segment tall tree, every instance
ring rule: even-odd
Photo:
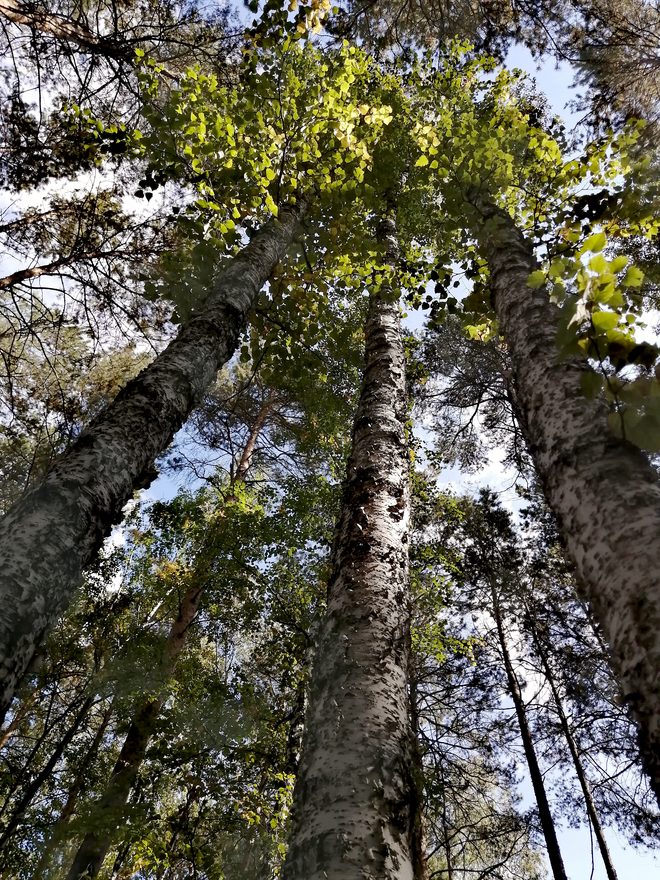
[[[414,802],[412,736],[408,690],[409,654],[408,533],[409,516],[408,453],[405,431],[408,405],[397,293],[384,287],[371,291],[365,330],[365,372],[353,429],[353,439],[328,588],[328,610],[319,636],[311,685],[301,761],[294,797],[293,822],[283,876],[288,880],[313,880],[327,876],[362,877],[365,870],[385,878],[412,877],[416,870],[415,833],[417,806]],[[385,250],[385,263],[394,266],[400,256],[393,216],[379,220],[378,241]]]
[[[561,62],[570,62],[576,73],[576,84],[587,87],[577,102],[586,114],[586,121],[595,130],[621,124],[626,118],[639,117],[650,122],[649,144],[656,133],[660,109],[660,84],[657,55],[660,44],[660,30],[654,5],[643,0],[591,0],[527,3],[508,0],[497,2],[470,0],[449,3],[442,0],[376,0],[370,3],[350,0],[329,23],[330,30],[342,36],[358,36],[375,51],[409,51],[417,45],[438,47],[453,39],[467,40],[502,59],[510,47],[521,44],[529,48],[536,57],[550,56]]]
[[[7,551],[3,579],[3,597],[8,612],[3,625],[3,647],[4,711],[10,703],[16,685],[35,653],[46,628],[64,611],[82,569],[91,559],[135,487],[140,484],[156,456],[164,450],[219,368],[232,354],[252,301],[290,244],[304,202],[300,201],[293,209],[285,210],[261,231],[216,279],[215,291],[205,309],[196,315],[159,357],[124,389],[113,405],[84,432],[71,451],[50,472],[45,482],[14,505],[1,523],[1,539]],[[35,558],[31,548],[40,546],[40,556]]]
[[[642,452],[627,441],[614,436],[608,422],[607,407],[601,399],[585,400],[583,378],[592,370],[585,360],[560,358],[556,340],[559,324],[558,310],[548,300],[545,289],[530,289],[528,278],[538,267],[531,247],[506,214],[476,195],[475,200],[483,220],[481,238],[483,253],[489,262],[496,314],[511,355],[513,388],[532,454],[550,504],[555,513],[585,593],[611,647],[613,662],[623,693],[640,728],[640,744],[648,772],[660,798],[660,696],[656,673],[660,659],[657,627],[660,610],[660,585],[656,577],[658,544],[655,538],[660,528],[660,487],[657,474]]]
[[[506,677],[507,693],[513,703],[527,768],[533,789],[554,880],[566,880],[567,876],[564,865],[555,825],[521,687],[513,660],[505,612],[506,598],[515,601],[516,573],[522,562],[515,549],[507,521],[508,517],[494,506],[491,499],[486,496],[476,514],[474,525],[477,530],[471,535],[472,546],[466,551],[463,576],[477,585],[481,580],[489,601],[487,607],[495,625],[497,641]],[[506,597],[507,586],[511,592],[512,585],[514,596]]]
[[[161,694],[146,698],[135,710],[105,792],[95,808],[96,828],[88,832],[79,847],[68,875],[69,880],[92,879],[97,876],[114,838],[114,820],[119,817],[133,787],[163,707],[168,697],[167,684],[185,647],[189,631],[199,611],[212,570],[216,547],[214,530],[221,526],[228,512],[219,507],[215,514],[202,546],[196,551],[194,568],[186,575],[189,585],[183,592],[165,644],[158,674],[164,683]],[[236,500],[235,492],[240,492],[247,477],[259,437],[270,419],[277,398],[273,393],[266,398],[249,428],[249,432],[235,468],[228,501]]]

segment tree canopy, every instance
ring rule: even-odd
[[[660,350],[655,332],[657,273],[657,12],[645,2],[573,4],[378,2],[250,2],[243,8],[135,0],[51,4],[1,1],[3,63],[0,325],[1,672],[4,725],[0,731],[0,878],[245,880],[531,878],[579,876],[562,849],[562,827],[581,827],[608,880],[617,880],[613,829],[641,852],[653,848],[660,828],[659,556]],[[506,52],[516,43],[573,65],[585,115],[578,131],[569,134],[528,74],[506,66]],[[500,499],[479,477],[498,455],[515,491]],[[483,484],[472,493],[464,480],[469,471]]]

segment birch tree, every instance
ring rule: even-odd
[[[656,791],[660,796],[660,767],[657,762],[660,731],[660,700],[656,672],[660,658],[660,648],[656,636],[660,599],[655,558],[660,517],[660,489],[656,472],[642,452],[627,441],[612,434],[603,400],[585,400],[583,378],[589,375],[590,365],[574,358],[561,360],[557,348],[558,314],[542,288],[530,289],[528,279],[537,267],[532,250],[509,219],[498,211],[482,206],[484,220],[483,247],[491,269],[496,313],[511,354],[515,397],[521,410],[528,441],[549,502],[556,515],[582,585],[609,644],[624,697],[640,727],[640,747]]]
[[[647,204],[638,165],[628,157],[636,135],[628,131],[611,143],[590,144],[585,150],[585,162],[563,161],[560,141],[534,124],[514,101],[501,75],[492,97],[476,102],[447,122],[436,108],[436,124],[419,123],[422,167],[436,166],[448,209],[473,211],[471,225],[479,247],[469,244],[466,264],[476,265],[473,293],[465,301],[466,311],[496,316],[497,326],[476,321],[467,328],[476,339],[499,333],[511,358],[510,391],[534,462],[589,601],[611,647],[614,668],[630,709],[640,726],[640,742],[650,776],[658,787],[658,715],[656,623],[660,599],[654,557],[660,513],[660,492],[655,471],[635,443],[656,450],[655,380],[645,373],[644,361],[655,362],[657,350],[634,339],[644,298],[636,294],[644,275],[623,256],[610,261],[601,253],[609,237],[604,229],[644,229],[650,238],[658,233],[653,219],[641,220]],[[585,228],[565,206],[587,174],[594,185],[606,186],[612,173],[627,175],[628,192],[610,194],[611,211]],[[542,244],[549,253],[549,268],[538,270],[533,246]],[[626,365],[642,373],[630,384],[613,376]],[[553,282],[552,303],[543,287],[547,276]],[[427,113],[434,112],[430,95],[423,104]],[[596,372],[584,356],[593,357],[601,368]],[[521,233],[513,218],[528,232]]]
[[[414,800],[412,740],[408,694],[409,614],[407,549],[409,512],[408,455],[405,431],[407,404],[404,354],[399,323],[399,304],[393,292],[385,288],[371,293],[365,328],[365,373],[354,424],[353,442],[328,587],[328,609],[319,638],[310,694],[301,762],[294,798],[294,819],[283,877],[287,880],[364,876],[365,868],[372,876],[406,878],[414,875],[416,810]],[[392,267],[399,257],[394,218],[379,220],[378,238],[385,251],[384,263]]]
[[[103,831],[90,831],[82,841],[68,874],[70,880],[86,877],[92,880],[97,876],[113,840],[112,817],[119,815],[132,789],[160,714],[168,695],[165,689],[162,694],[146,699],[136,708],[106,789],[95,810],[96,820]],[[165,681],[172,676],[180,655],[185,647],[188,633],[196,618],[212,568],[214,533],[212,525],[205,544],[196,554],[195,566],[188,576],[189,584],[179,603],[178,612],[168,633],[159,674]],[[231,491],[239,491],[247,476],[259,436],[269,419],[275,402],[274,396],[265,401],[254,420],[238,462]],[[227,514],[220,508],[215,514],[220,522]],[[230,493],[229,502],[233,500]]]
[[[536,58],[552,57],[559,63],[569,63],[575,72],[575,84],[587,88],[574,96],[580,109],[587,112],[584,120],[593,130],[622,125],[627,117],[644,118],[650,123],[648,144],[657,128],[660,99],[657,58],[660,34],[656,12],[652,4],[639,0],[590,0],[552,3],[482,2],[471,0],[449,3],[442,0],[380,0],[367,4],[353,0],[328,23],[332,31],[343,36],[358,36],[374,50],[408,51],[415,46],[440,46],[453,39],[466,40],[502,60],[510,48],[518,44],[526,46]]]

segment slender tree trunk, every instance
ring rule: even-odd
[[[496,626],[507,678],[509,692],[513,701],[526,760],[539,812],[540,819],[554,880],[567,880],[566,874],[553,820],[549,805],[542,775],[527,718],[525,705],[509,652],[496,588],[491,581],[492,611]]]
[[[413,832],[413,867],[415,880],[428,880],[428,867],[426,853],[426,846],[427,842],[424,812],[424,770],[422,754],[420,746],[420,731],[417,672],[415,664],[411,662],[410,678],[409,682],[410,694],[413,760],[413,773],[415,808],[415,822]]]
[[[294,704],[292,710],[287,735],[285,755],[284,773],[291,776],[295,776],[298,770],[304,727],[306,696],[306,684],[305,679],[301,678],[297,686]]]
[[[7,726],[0,732],[0,750],[2,750],[5,746],[16,733],[22,723],[29,714],[37,699],[37,691],[34,691],[21,702],[15,711],[11,720]]]
[[[9,808],[12,796],[22,787],[29,784],[28,780],[32,773],[32,765],[42,745],[48,738],[54,727],[61,721],[65,720],[70,711],[74,711],[79,699],[75,698],[67,704],[65,709],[54,719],[52,717],[55,704],[58,694],[57,688],[53,688],[43,715],[40,733],[33,743],[25,759],[19,772],[14,774],[8,789],[5,793],[5,799],[0,808],[0,818],[4,816]]]
[[[72,740],[89,711],[93,703],[94,698],[90,695],[84,700],[74,718],[61,737],[55,749],[42,769],[25,788],[0,838],[0,851],[2,850],[20,823],[28,806],[43,784],[51,777],[52,773],[68,745]]]
[[[444,852],[447,865],[447,880],[453,880],[454,875],[453,870],[453,858],[451,849],[450,830],[447,813],[446,793],[443,790],[442,830],[443,828],[444,846]]]
[[[139,771],[162,708],[167,698],[167,692],[163,693],[157,697],[144,701],[134,714],[105,792],[94,810],[95,829],[87,833],[78,850],[68,875],[68,880],[89,879],[96,877],[102,865],[122,818],[122,812]],[[202,592],[202,585],[193,583],[182,600],[178,616],[169,633],[161,672],[163,676],[171,675],[186,641],[186,634],[196,615]]]
[[[165,685],[159,696],[143,701],[134,714],[106,789],[94,810],[95,828],[86,834],[77,852],[68,875],[68,880],[93,880],[97,875],[114,840],[118,828],[122,827],[122,813],[141,767],[150,741],[156,729],[161,710],[169,695]],[[200,553],[200,559],[190,576],[190,584],[180,603],[178,615],[171,626],[160,667],[160,676],[165,684],[174,672],[179,658],[186,644],[188,632],[196,617],[205,588],[208,582],[210,565],[209,550],[213,545],[213,528]],[[235,481],[245,481],[259,436],[263,430],[276,398],[272,393],[267,398],[256,417],[244,447]]]
[[[88,252],[84,253],[73,254],[56,259],[48,263],[21,269],[0,278],[0,290],[9,288],[14,286],[43,276],[56,274],[66,267],[80,262],[93,260],[105,256],[105,252]],[[106,254],[112,257],[112,252]]]
[[[268,420],[277,401],[277,392],[271,388],[252,425],[246,441],[233,473],[232,478],[233,483],[245,483],[251,465],[255,450],[260,436]]]
[[[472,199],[484,218],[480,241],[491,272],[496,314],[511,355],[514,391],[523,419],[523,427],[549,503],[558,520],[562,534],[586,596],[610,646],[613,666],[624,696],[639,727],[642,759],[656,794],[660,798],[660,554],[660,483],[646,456],[633,445],[614,436],[608,428],[606,404],[599,400],[585,399],[579,378],[591,369],[585,359],[559,359],[557,345],[558,309],[549,302],[546,291],[527,287],[527,277],[537,266],[531,247],[516,228],[508,215],[474,193]]]
[[[595,834],[607,876],[609,880],[618,880],[617,874],[612,862],[610,854],[588,780],[585,773],[578,748],[572,733],[568,719],[564,711],[563,705],[547,653],[538,635],[534,621],[530,612],[530,627],[535,648],[541,662],[545,678],[550,687],[555,704],[562,731],[567,743],[579,782],[582,790],[587,812]]]
[[[59,843],[63,840],[66,827],[77,806],[79,798],[88,783],[87,774],[96,757],[112,716],[114,704],[110,703],[106,709],[92,741],[81,763],[76,771],[76,775],[67,793],[67,799],[59,816],[52,830],[34,874],[33,880],[39,880],[48,876],[48,871],[51,866],[51,858]]]
[[[27,227],[51,217],[57,216],[60,212],[56,209],[52,209],[39,213],[28,213],[3,223],[0,223],[0,233],[10,232],[15,229],[19,229]],[[1,9],[1,0],[0,1],[0,11]]]
[[[401,338],[398,303],[390,291],[371,295],[366,326],[366,368],[353,430],[353,441],[328,586],[328,610],[321,629],[311,684],[301,762],[295,789],[290,844],[282,876],[286,880],[412,880],[415,817],[412,738],[409,693],[409,639],[408,544],[409,513],[408,454],[405,427],[407,412],[404,351]],[[386,258],[391,265],[398,259],[395,222],[386,219],[379,224],[379,240],[387,245]]]
[[[167,348],[120,393],[114,402],[86,429],[71,450],[56,463],[41,485],[27,492],[0,521],[0,554],[3,560],[0,576],[0,679],[2,683],[0,721],[46,630],[66,608],[81,577],[82,568],[90,562],[111,526],[122,519],[122,508],[136,487],[148,480],[155,458],[167,447],[175,433],[216,376],[218,368],[232,356],[252,304],[276,263],[284,257],[306,204],[301,198],[293,208],[281,210],[279,219],[270,220],[216,278],[209,299]]]

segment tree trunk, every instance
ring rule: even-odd
[[[38,692],[35,690],[23,700],[15,711],[11,720],[7,726],[0,732],[0,750],[2,750],[17,732],[19,728],[32,709],[37,699]]]
[[[500,647],[505,668],[509,692],[513,701],[526,760],[534,792],[549,859],[554,880],[567,880],[557,836],[545,789],[544,783],[527,718],[525,705],[509,652],[496,588],[491,580],[492,612],[496,625]]]
[[[319,638],[311,684],[301,762],[295,789],[290,844],[282,875],[284,880],[413,880],[413,840],[416,815],[412,738],[408,688],[409,654],[408,532],[409,524],[408,455],[406,435],[407,404],[404,351],[400,332],[399,305],[391,291],[371,294],[365,330],[366,360],[363,384],[353,429],[353,438],[328,587],[328,607]],[[387,245],[386,258],[391,265],[398,257],[395,222],[386,219],[379,224],[379,240]]]
[[[52,209],[38,213],[30,212],[6,222],[0,224],[0,233],[5,233],[10,232],[15,229],[19,229],[27,227],[44,220],[59,215],[60,211],[56,209]],[[0,11],[2,6],[2,0],[0,0]]]
[[[166,699],[164,695],[142,703],[132,720],[118,758],[114,766],[108,787],[93,813],[95,829],[86,834],[77,852],[68,875],[68,880],[96,877],[112,844],[117,825],[121,820],[121,813],[138,773],[161,709]],[[179,619],[183,623],[183,608]]]
[[[79,262],[92,260],[105,255],[104,253],[91,252],[71,255],[54,260],[49,263],[21,269],[0,278],[0,290],[10,288],[18,284],[41,277],[45,275],[53,275],[58,273],[66,267]]]
[[[618,880],[617,874],[613,865],[596,806],[594,801],[589,783],[584,770],[578,748],[568,722],[550,663],[546,652],[538,635],[534,621],[530,612],[530,627],[535,648],[541,662],[545,678],[550,687],[563,734],[567,742],[576,773],[582,790],[587,812],[596,837],[608,880]]]
[[[660,483],[646,456],[631,444],[614,436],[608,428],[605,402],[585,399],[579,378],[591,369],[585,360],[574,358],[559,360],[556,339],[559,310],[549,302],[546,291],[527,287],[527,278],[537,265],[531,248],[506,214],[477,195],[472,199],[484,218],[480,240],[490,268],[497,318],[511,355],[514,392],[524,421],[523,427],[549,503],[555,514],[585,594],[609,643],[615,673],[639,730],[642,759],[656,794],[660,800],[660,563]]]
[[[443,790],[442,829],[443,833],[444,853],[447,866],[446,870],[447,880],[453,880],[454,876],[453,867],[453,858],[451,849],[450,828],[447,812],[446,792]]]
[[[34,874],[34,880],[48,877],[52,856],[57,846],[63,839],[69,820],[75,811],[80,796],[84,791],[88,781],[87,776],[88,771],[95,759],[112,716],[114,704],[110,703],[106,709],[92,741],[81,763],[77,769],[75,777],[68,791],[66,801],[47,841],[43,852]]]
[[[62,15],[38,8],[37,4],[21,2],[21,0],[0,0],[0,14],[16,25],[26,26],[66,42],[75,43],[82,51],[92,54],[99,54],[113,59],[133,63],[133,46],[95,34],[82,24]]]
[[[208,534],[190,578],[190,584],[180,603],[178,615],[172,624],[165,646],[159,672],[163,683],[163,691],[159,696],[143,701],[134,714],[106,789],[94,810],[95,829],[87,833],[78,850],[68,875],[68,880],[93,880],[100,870],[119,828],[123,825],[123,811],[143,762],[150,740],[156,729],[161,710],[169,695],[165,684],[174,672],[178,659],[186,644],[188,632],[197,614],[204,589],[208,581],[210,565],[209,550],[213,545],[214,525]],[[261,407],[250,430],[240,460],[240,468],[233,482],[245,482],[259,435],[263,430],[276,399],[274,394],[270,394]]]
[[[0,837],[0,852],[9,840],[20,823],[25,811],[43,784],[51,777],[52,773],[68,745],[72,740],[89,711],[93,703],[94,698],[90,695],[84,700],[74,718],[61,737],[55,749],[42,769],[28,784],[13,811],[10,819]]]
[[[109,407],[83,433],[71,450],[56,463],[41,485],[26,493],[0,521],[0,552],[4,560],[0,577],[0,604],[4,610],[0,626],[0,679],[2,683],[0,721],[46,630],[66,608],[81,577],[82,568],[91,560],[114,523],[121,521],[122,508],[136,487],[148,481],[155,458],[166,449],[171,439],[235,349],[248,312],[276,263],[284,257],[306,203],[301,199],[293,208],[281,210],[279,219],[271,219],[218,275],[208,300],[170,344],[139,376],[128,384]]]

